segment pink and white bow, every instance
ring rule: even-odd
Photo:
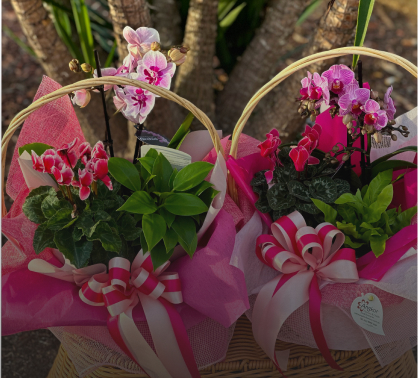
[[[282,352],[275,352],[275,345],[278,333],[286,320],[295,310],[309,300],[309,313],[311,329],[318,347],[328,364],[335,369],[342,370],[332,357],[329,350],[322,330],[320,316],[321,294],[318,282],[322,280],[343,283],[351,283],[359,280],[356,264],[355,251],[350,248],[340,249],[345,240],[344,234],[330,223],[321,223],[315,229],[306,225],[304,217],[296,211],[288,215],[282,217],[271,225],[272,235],[260,235],[257,240],[257,255],[262,262],[272,268],[282,273],[265,285],[258,294],[253,311],[253,331],[255,339],[265,352],[275,363],[277,368],[281,371],[278,361]]]
[[[95,306],[106,306],[109,312],[108,325],[111,336],[121,349],[145,371],[151,378],[196,378],[200,376],[182,319],[173,305],[183,302],[180,280],[178,274],[165,272],[171,262],[167,262],[153,272],[153,264],[149,252],[143,254],[141,250],[134,260],[131,268],[128,259],[116,257],[109,261],[109,273],[92,276],[82,287],[79,292],[81,298],[85,303]],[[132,309],[141,302],[151,334],[157,355],[153,351],[136,327],[132,317]]]
[[[165,263],[154,271],[150,254],[139,252],[131,265],[128,259],[117,257],[110,260],[108,274],[104,264],[98,264],[76,270],[70,263],[59,251],[55,250],[54,255],[63,266],[58,267],[44,260],[36,259],[31,261],[28,268],[33,271],[67,281],[73,282],[82,287],[79,292],[80,299],[88,305],[97,306],[106,306],[109,312],[108,325],[111,336],[120,348],[151,378],[199,378],[200,376],[183,322],[174,305],[183,302],[180,279],[178,273],[170,273],[165,271],[171,262]],[[132,315],[132,310],[140,302],[143,308],[156,352],[156,354],[149,345],[135,325]]]

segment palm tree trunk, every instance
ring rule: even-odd
[[[128,53],[127,50],[127,43],[123,36],[123,30],[127,25],[135,29],[142,27],[151,27],[151,18],[147,2],[146,0],[109,0],[108,2],[115,35],[118,47],[119,59],[121,63],[123,59]]]
[[[302,120],[297,112],[297,105],[294,100],[298,96],[300,87],[300,80],[307,75],[305,71],[299,71],[291,76],[286,82],[274,90],[261,105],[261,109],[250,119],[246,129],[247,133],[261,140],[267,132],[273,128],[277,128],[283,140],[293,140],[305,122],[306,121]],[[346,46],[352,37],[356,25],[359,0],[336,0],[330,11],[325,13],[321,19],[318,27],[309,45],[305,50],[303,54],[305,56],[318,52]],[[308,67],[310,71],[320,73],[336,61],[327,60]]]
[[[214,115],[214,101],[213,82],[214,78],[213,69],[213,59],[215,55],[215,46],[217,31],[217,16],[218,0],[191,0],[189,8],[185,32],[184,44],[190,48],[187,58],[184,64],[180,66],[177,75],[175,85],[175,92],[184,97],[192,102],[203,111],[212,119]]]
[[[286,53],[285,47],[286,41],[293,33],[296,22],[304,9],[310,2],[310,0],[295,0],[291,1],[283,0],[270,0],[267,5],[266,14],[264,21],[238,63],[236,64],[224,89],[219,95],[217,102],[217,115],[218,123],[222,124],[223,130],[227,133],[231,133],[245,106],[255,92],[263,85],[267,82],[280,56]]]
[[[151,14],[152,21],[154,26],[158,31],[160,35],[161,44],[164,48],[168,48],[174,45],[179,45],[182,41],[181,19],[177,0],[153,0],[153,11]]]
[[[68,64],[72,58],[67,48],[60,38],[50,17],[41,0],[11,0],[12,5],[16,13],[23,31],[30,45],[35,52],[43,68],[48,76],[63,85],[69,84],[75,81],[73,75],[69,69]]]

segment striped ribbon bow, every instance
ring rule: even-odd
[[[296,211],[286,216],[283,216],[271,225],[272,235],[262,235],[258,237],[256,252],[259,259],[265,264],[283,274],[276,277],[264,286],[259,293],[254,306],[253,317],[253,331],[255,339],[281,372],[278,360],[281,356],[281,352],[275,352],[275,344],[277,336],[286,319],[298,308],[309,300],[309,311],[310,323],[314,338],[320,351],[329,365],[335,369],[342,370],[332,357],[329,350],[322,330],[320,316],[321,293],[317,282],[321,280],[343,283],[351,283],[359,280],[356,264],[355,251],[350,248],[340,249],[345,240],[344,234],[330,223],[321,223],[315,229],[307,226],[303,216]]]
[[[79,292],[82,301],[93,306],[106,306],[109,312],[108,325],[111,336],[120,348],[145,371],[148,376],[154,378],[195,378],[200,377],[198,370],[182,319],[173,305],[183,302],[180,280],[178,274],[165,272],[170,263],[168,261],[153,272],[153,264],[149,252],[143,254],[141,249],[130,267],[130,261],[124,258],[116,257],[109,261],[109,274],[96,274],[84,283]],[[153,351],[141,334],[133,321],[132,310],[140,301],[151,333],[157,356]]]

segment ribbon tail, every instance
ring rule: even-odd
[[[160,359],[173,378],[200,378],[200,376],[182,319],[173,305],[163,298],[155,299],[141,293],[138,294],[144,311],[151,334],[157,354]]]
[[[136,362],[145,373],[151,378],[173,378],[146,341],[136,326],[132,318],[124,313],[116,316],[109,316],[107,324],[108,324],[108,328],[113,339],[116,343],[132,360]]]
[[[323,332],[321,324],[320,309],[322,297],[319,287],[316,275],[314,275],[310,284],[309,289],[309,313],[310,323],[314,338],[318,348],[328,364],[333,368],[339,370],[343,370],[335,361],[332,356],[327,345]]]

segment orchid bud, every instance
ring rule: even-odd
[[[379,132],[377,132],[373,134],[374,140],[375,138],[376,143],[381,143],[383,138],[381,133]]]
[[[327,158],[327,159],[331,157],[331,155],[328,151],[326,154],[325,152],[325,158]]]
[[[330,163],[331,161],[331,164],[337,164],[338,162],[339,161],[335,158],[331,159]]]
[[[392,126],[396,124],[396,121],[394,120],[392,120],[387,123]]]
[[[316,115],[315,114],[311,114],[310,118],[312,122],[315,122],[316,119]]]
[[[313,101],[311,102],[309,102],[308,109],[308,110],[313,111],[311,110],[315,110],[315,102]]]
[[[362,130],[366,130],[364,131],[370,134],[374,131],[374,129],[373,125],[364,125],[364,129]]]
[[[408,131],[408,128],[405,126],[401,126],[402,130],[404,131]]]
[[[91,96],[90,91],[84,90],[86,89],[82,89],[74,92],[74,96],[72,99],[73,104],[75,104],[81,107],[82,108],[86,106],[87,106],[91,99]]]
[[[79,61],[76,59],[72,59],[69,63],[69,67],[71,71],[77,73],[81,72],[81,67]]]
[[[335,153],[337,153],[339,151],[339,147],[340,146],[336,145],[332,148],[332,152]]]
[[[347,114],[343,116],[343,123],[346,125],[353,120],[353,118],[351,114]]]
[[[154,51],[160,51],[161,49],[161,47],[159,43],[157,42],[152,42],[151,45],[151,50]]]
[[[393,135],[392,133],[391,138],[393,141],[397,141],[397,137],[394,133]]]
[[[178,66],[184,63],[187,57],[187,53],[189,50],[189,48],[185,46],[181,46],[179,47],[172,47],[168,52],[168,57]]]
[[[378,92],[372,90],[371,89],[370,94],[371,99],[375,100],[378,99]]]
[[[86,63],[84,63],[81,65],[81,69],[86,73],[90,73],[93,69],[93,68],[90,64]]]
[[[346,124],[347,129],[351,129],[353,127],[353,123],[351,121]]]
[[[344,162],[349,160],[350,156],[350,155],[348,152],[346,155],[345,153],[342,157],[342,161],[344,161]]]

